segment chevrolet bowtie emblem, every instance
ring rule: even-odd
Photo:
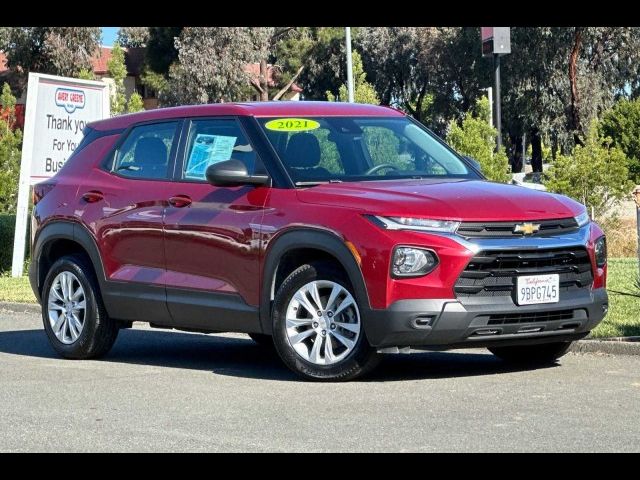
[[[531,235],[538,232],[540,228],[540,224],[526,223],[522,223],[524,224],[519,224],[515,226],[514,231],[514,233],[521,233],[524,235]]]

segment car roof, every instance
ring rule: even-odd
[[[114,117],[90,123],[89,127],[103,131],[122,129],[136,123],[158,120],[186,117],[219,116],[289,117],[312,116],[405,116],[402,112],[391,107],[352,103],[312,101],[271,101],[267,102],[224,103],[183,106],[157,109]]]

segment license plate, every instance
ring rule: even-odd
[[[548,303],[555,303],[559,301],[559,274],[549,274],[547,275],[539,275],[523,276],[517,277],[517,305],[541,304]]]

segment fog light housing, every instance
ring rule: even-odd
[[[409,277],[416,277],[425,275],[432,271],[438,264],[438,258],[435,252],[430,250],[421,248],[404,246],[397,246],[393,252],[391,266],[391,275],[398,278]]]
[[[607,252],[606,237],[602,236],[596,240],[594,248],[595,253],[595,257],[596,263],[598,267],[602,267],[606,264],[607,260]]]

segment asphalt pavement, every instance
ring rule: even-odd
[[[101,361],[71,361],[58,358],[48,343],[38,314],[0,312],[0,451],[293,451],[297,452],[408,451],[548,451],[640,451],[640,356],[569,353],[556,365],[543,368],[511,368],[483,349],[387,356],[373,375],[357,382],[324,384],[301,381],[281,364],[275,354],[258,347],[245,335],[204,335],[151,329],[136,323],[133,329],[122,331],[112,351]]]

